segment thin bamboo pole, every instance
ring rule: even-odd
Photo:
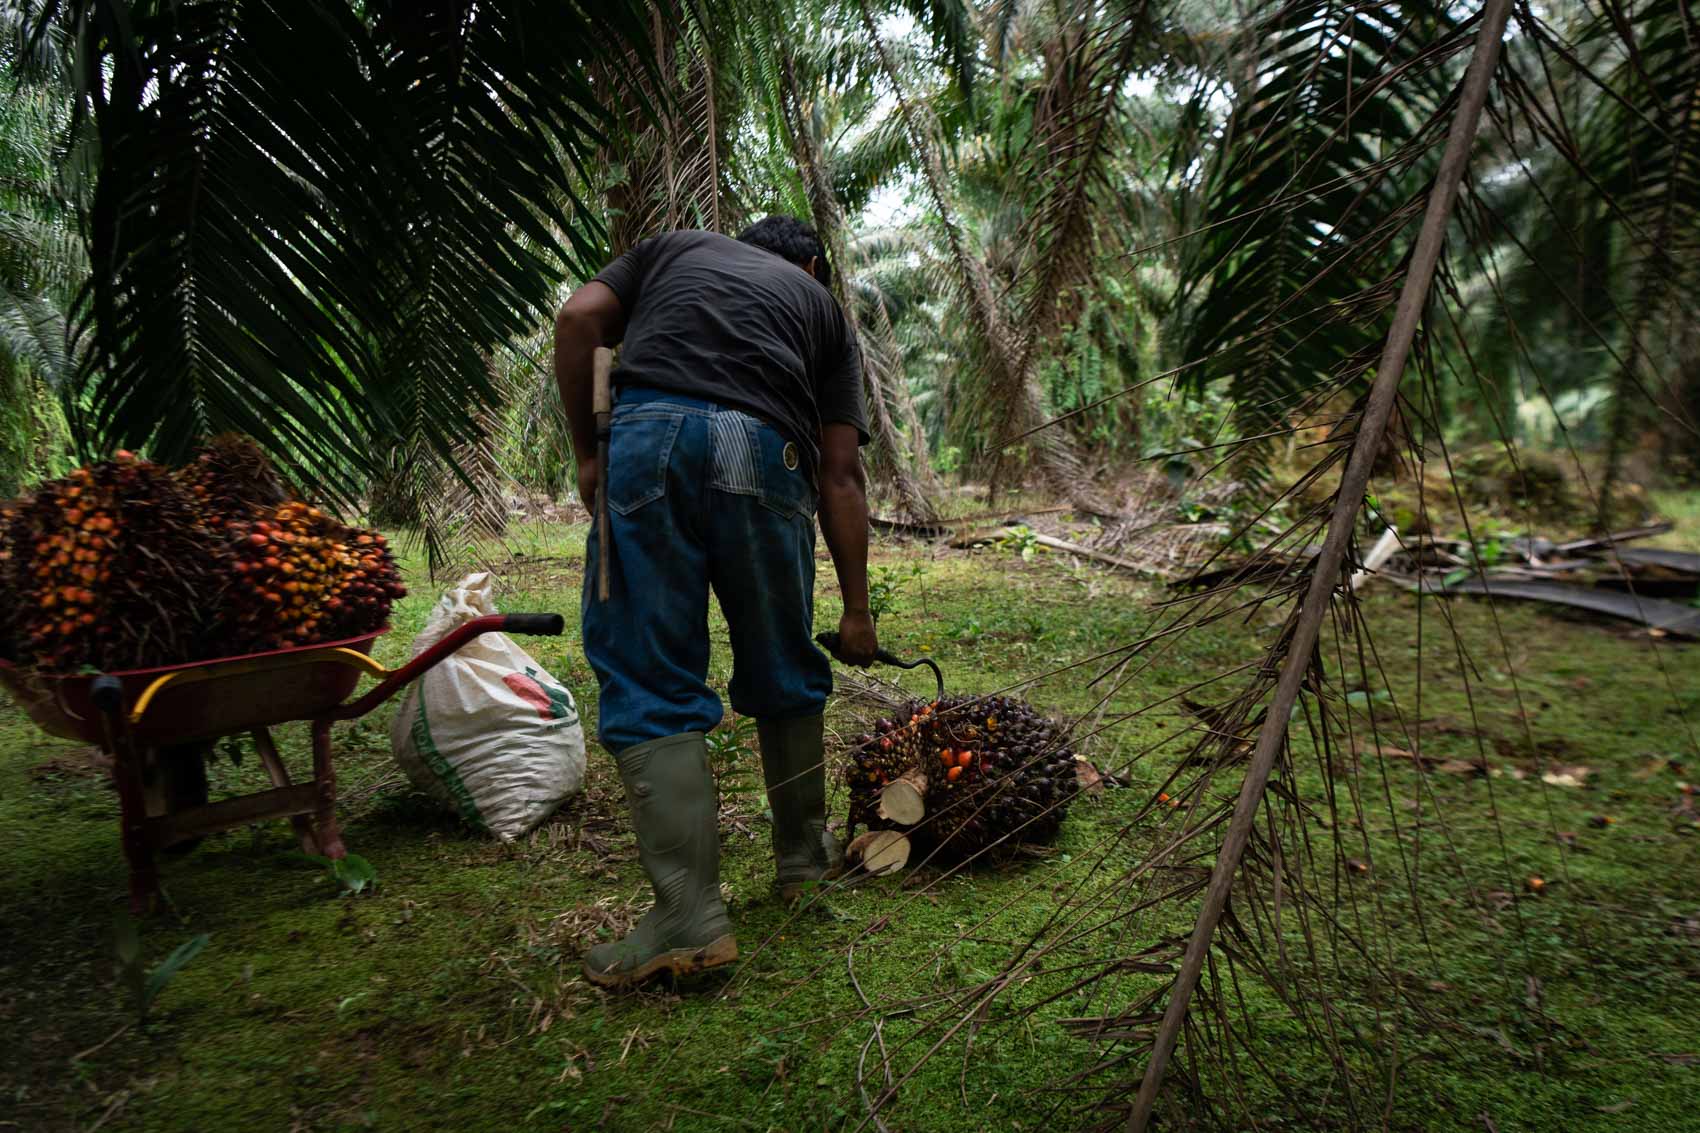
[[[1334,505],[1326,537],[1286,650],[1273,699],[1257,740],[1224,842],[1215,864],[1202,907],[1177,977],[1128,1124],[1129,1133],[1144,1133],[1260,805],[1336,585],[1374,461],[1381,446],[1411,346],[1432,282],[1450,217],[1491,84],[1510,10],[1510,0],[1488,0],[1433,188],[1374,381]]]

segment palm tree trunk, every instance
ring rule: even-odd
[[[918,451],[908,450],[893,419],[894,390],[906,389],[899,359],[880,342],[871,342],[861,326],[854,294],[849,287],[844,213],[830,184],[798,84],[792,55],[787,48],[783,54],[784,110],[792,150],[807,193],[816,228],[836,269],[832,286],[854,337],[861,348],[862,370],[873,418],[872,427],[885,478],[889,480],[904,514],[917,521],[929,521],[937,517],[929,496],[936,490],[923,437]]]
[[[986,400],[1000,406],[1009,435],[1020,435],[1043,426],[1047,419],[1040,393],[1029,370],[1022,363],[1022,338],[1010,328],[1000,306],[986,265],[970,250],[947,188],[948,180],[934,137],[936,133],[924,106],[909,97],[892,56],[863,0],[858,9],[882,68],[892,86],[906,134],[920,164],[928,195],[946,236],[951,261],[973,331],[982,348],[987,374]],[[1068,435],[1052,428],[1032,433],[1030,444],[1035,466],[1044,481],[1082,509],[1099,515],[1107,509],[1088,491],[1083,464]]]
[[[932,464],[927,435],[920,421],[907,383],[899,372],[897,379],[886,384],[891,397],[893,409],[900,421],[900,429],[906,433],[910,441],[912,467],[930,497],[937,494],[938,484]],[[883,295],[877,295],[873,306],[872,336],[894,361],[894,366],[901,366],[901,350]]]
[[[600,153],[605,165],[621,167],[625,176],[606,190],[611,248],[617,256],[647,236],[683,227],[702,226],[723,232],[734,220],[720,158],[723,126],[715,90],[717,75],[707,16],[700,3],[671,4],[664,1],[650,4],[652,69],[660,77],[658,86],[647,79],[649,72],[636,55],[598,69],[598,81],[627,92],[621,100],[625,116]]]
[[[1673,174],[1668,179],[1657,228],[1643,260],[1643,272],[1631,318],[1627,348],[1617,374],[1608,429],[1608,453],[1599,495],[1596,526],[1602,535],[1614,527],[1614,498],[1622,473],[1622,464],[1639,416],[1633,410],[1636,400],[1649,397],[1656,402],[1670,387],[1651,392],[1641,376],[1647,370],[1644,338],[1660,309],[1665,304],[1673,274],[1681,268],[1669,262],[1675,242],[1674,221],[1678,196],[1689,181]],[[1688,85],[1674,118],[1672,165],[1679,168],[1691,159],[1696,111],[1696,89]],[[1681,416],[1675,416],[1677,424],[1685,423]]]

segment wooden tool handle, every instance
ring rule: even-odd
[[[593,356],[593,412],[599,415],[611,413],[611,373],[613,357],[611,349],[604,347],[596,347]]]
[[[607,503],[608,458],[612,403],[611,386],[612,350],[599,346],[593,353],[593,412],[595,416],[598,442],[597,454],[601,468],[593,507],[598,548],[596,569],[597,577],[596,584],[598,601],[607,602],[610,596],[609,547],[610,534]]]

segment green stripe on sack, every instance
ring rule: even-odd
[[[418,699],[418,708],[410,732],[415,748],[421,755],[426,765],[450,796],[460,816],[464,821],[483,832],[488,832],[489,828],[472,796],[454,768],[444,759],[432,738],[426,712],[425,698],[422,694]]]

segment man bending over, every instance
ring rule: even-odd
[[[600,683],[599,739],[616,757],[631,809],[642,864],[655,892],[655,905],[627,938],[590,949],[583,964],[588,979],[604,987],[627,987],[664,972],[681,974],[728,963],[737,957],[736,940],[719,892],[716,794],[703,737],[722,719],[723,705],[707,684],[709,591],[713,589],[729,627],[734,666],[729,691],[733,709],[756,719],[773,828],[777,890],[789,900],[836,868],[836,845],[826,829],[822,713],[832,682],[829,662],[812,641],[816,510],[843,596],[840,660],[865,667],[878,648],[866,590],[867,507],[858,446],[868,441],[858,348],[829,287],[831,269],[815,231],[794,218],[772,215],[733,239],[704,231],[678,231],[648,239],[618,258],[568,300],[556,318],[555,367],[577,454],[579,497],[589,506],[605,477],[610,535],[610,600],[598,602],[588,570],[583,602],[583,646]],[[607,469],[598,466],[591,398],[592,351],[622,343]],[[598,559],[594,528],[585,562]]]

